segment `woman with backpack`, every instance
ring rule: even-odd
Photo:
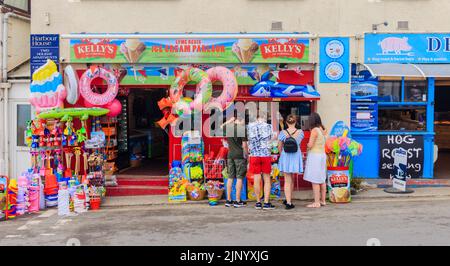
[[[283,203],[288,210],[295,207],[292,203],[292,195],[294,184],[292,178],[292,174],[299,174],[303,172],[303,162],[300,144],[304,136],[303,130],[295,128],[297,121],[296,116],[291,114],[292,115],[288,115],[286,119],[287,129],[281,131],[278,138],[279,140],[278,148],[281,153],[279,160],[279,170],[283,173],[285,181],[284,186],[284,190],[286,199]]]
[[[327,133],[326,129],[322,124],[321,119],[318,113],[312,113],[309,119],[311,133],[308,145],[308,151],[304,176],[304,180],[312,183],[312,185],[314,196],[314,202],[306,206],[309,208],[319,208],[326,205],[326,181],[327,175],[325,146]]]

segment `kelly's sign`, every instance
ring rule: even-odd
[[[109,40],[104,39],[97,42],[93,42],[88,39],[84,39],[79,43],[73,45],[73,49],[75,57],[80,59],[87,58],[106,58],[113,59],[116,57],[117,49],[117,45],[109,43]]]
[[[282,38],[258,39],[140,39],[134,38],[132,39],[73,39],[70,43],[70,62],[75,63],[127,63],[131,64],[138,63],[232,63],[236,64],[259,63],[309,63],[309,39]]]
[[[450,33],[425,33],[417,34],[413,33],[399,34],[394,33],[384,34],[379,34],[367,33],[365,36],[365,63],[450,63]]]

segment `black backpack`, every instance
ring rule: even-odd
[[[287,153],[296,153],[298,150],[298,145],[297,141],[291,136],[294,135],[297,131],[297,130],[292,134],[290,134],[286,129],[286,131],[289,135],[290,136],[286,138],[283,143],[283,150]]]

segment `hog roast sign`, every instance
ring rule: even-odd
[[[377,64],[378,63],[421,63],[425,64],[438,63],[450,63],[450,33],[442,33],[416,34],[412,33],[398,34],[385,34],[365,33],[365,63]]]
[[[149,39],[143,38],[121,39],[72,39],[70,42],[70,63],[119,63],[124,64],[147,63],[233,63],[237,64],[258,63],[309,63],[309,54],[310,44],[309,39],[290,38],[220,39]]]
[[[403,172],[407,172],[405,176],[407,179],[412,178],[420,178],[423,176],[424,154],[424,143],[423,136],[419,135],[404,135],[398,134],[396,135],[381,135],[379,138],[380,160],[379,171],[379,176],[382,178],[387,178],[394,179],[398,174],[398,163],[396,163],[397,151],[403,149],[406,153],[406,169],[403,169]]]

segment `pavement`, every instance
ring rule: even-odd
[[[235,247],[240,245],[249,246],[276,245],[284,246],[303,245],[450,245],[450,197],[424,197],[355,199],[351,204],[330,204],[318,209],[305,208],[307,201],[294,201],[296,208],[288,211],[283,209],[281,203],[275,202],[276,210],[255,210],[251,205],[240,209],[226,208],[222,205],[212,207],[205,204],[173,204],[120,207],[110,207],[73,216],[59,217],[55,208],[45,210],[38,214],[27,215],[0,223],[0,246],[21,245],[45,246],[52,245],[166,245],[191,246],[195,245]]]
[[[357,195],[353,196],[353,201],[365,201],[373,199],[412,199],[417,198],[421,199],[426,198],[450,198],[450,187],[422,187],[420,188],[414,188],[414,193],[408,194],[392,194],[384,192],[384,189],[380,188],[374,188],[359,192]],[[152,195],[150,196],[133,196],[111,197],[106,197],[102,203],[102,207],[112,208],[117,207],[137,206],[156,205],[185,205],[200,204],[207,205],[207,200],[199,201],[188,201],[180,203],[168,203],[168,195]],[[311,190],[303,190],[293,192],[293,199],[296,200],[309,201],[313,199],[313,195]]]

